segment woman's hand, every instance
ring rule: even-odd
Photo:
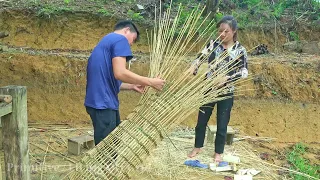
[[[226,84],[230,78],[230,76],[225,76],[218,79],[218,86],[216,87],[220,88]]]
[[[133,84],[132,86],[132,90],[142,94],[143,93],[144,93],[145,86],[139,85],[137,85]]]

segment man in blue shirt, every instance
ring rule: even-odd
[[[150,86],[160,91],[164,85],[165,81],[159,78],[150,78],[141,76],[132,72],[126,68],[126,62],[130,60],[133,56],[130,47],[135,41],[139,39],[139,32],[136,26],[130,21],[122,21],[116,24],[114,32],[108,34],[104,37],[102,39],[93,50],[91,55],[89,58],[87,68],[87,81],[85,103],[86,109],[92,120],[94,129],[94,138],[96,146],[101,141],[120,124],[119,107],[118,93],[122,90],[133,90],[142,93],[145,86]]]

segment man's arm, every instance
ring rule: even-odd
[[[132,84],[136,84],[144,86],[150,86],[158,90],[161,90],[164,85],[165,81],[159,78],[150,78],[142,76],[139,75],[134,73],[129,70],[126,69],[126,58],[124,57],[114,57],[112,60],[113,70],[115,78],[122,81],[123,82]]]

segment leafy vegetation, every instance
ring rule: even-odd
[[[135,12],[132,10],[128,10],[127,14],[129,18],[136,21],[142,20],[145,18],[140,14],[142,13],[136,12]]]
[[[110,16],[111,14],[109,11],[103,8],[102,8],[97,11],[97,12],[102,15],[105,16]]]
[[[320,169],[320,165],[311,165],[309,161],[302,156],[306,153],[306,151],[307,147],[303,144],[301,143],[297,143],[293,148],[293,150],[287,154],[287,159],[288,161],[291,165],[291,169],[294,170],[304,173],[311,176],[315,178],[320,178],[320,172],[319,174]],[[307,178],[305,177],[297,174],[293,174],[292,172],[291,176],[296,180],[303,180]]]
[[[219,20],[225,15],[230,14],[234,16],[238,21],[240,28],[255,27],[262,27],[279,21],[279,26],[282,26],[283,22],[294,21],[292,22],[301,21],[317,24],[320,20],[320,0],[276,0],[272,1],[268,0],[224,0],[217,4],[217,12],[212,12],[212,17],[216,22]],[[160,2],[157,0],[146,1],[140,4],[146,9],[137,9],[138,0],[116,0],[112,1],[106,0],[54,0],[50,1],[42,0],[32,0],[22,1],[18,4],[28,8],[33,7],[37,12],[37,16],[48,18],[69,11],[84,11],[106,16],[112,15],[118,18],[125,18],[149,24],[153,24],[155,6],[150,6],[150,4]],[[200,9],[206,5],[206,0],[174,0],[172,6],[174,12],[177,12],[179,6],[181,3],[183,9],[181,13],[181,17],[180,24],[184,23],[187,18],[191,13],[193,8],[197,7],[200,3]],[[299,38],[296,33],[296,29],[289,28],[286,32],[287,32],[290,39],[298,40]],[[162,4],[163,10],[169,7],[168,0]],[[203,19],[207,12],[204,12],[202,18]],[[209,23],[212,19],[208,19],[206,23]]]
[[[72,1],[70,0],[64,0],[65,5],[66,4],[68,4]]]
[[[294,31],[290,31],[289,34],[291,39],[295,41],[300,41],[300,38],[298,34]]]
[[[49,18],[53,15],[58,14],[69,11],[71,11],[73,10],[69,7],[59,7],[48,5],[41,7],[37,12],[37,16],[41,17],[45,17]]]

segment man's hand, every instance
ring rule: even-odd
[[[165,80],[163,80],[157,77],[158,78],[151,78],[149,79],[150,85],[151,87],[157,90],[162,90],[162,89],[165,84]]]
[[[126,58],[122,57],[116,57],[112,59],[112,61],[113,69],[115,78],[122,81],[123,83],[134,84],[138,84],[144,86],[150,86],[155,89],[160,90],[162,89],[165,83],[166,82],[158,77],[156,78],[152,78],[141,76],[132,72],[131,71],[126,69]],[[127,89],[124,84],[122,87],[122,89]]]
[[[133,90],[139,93],[144,93],[144,90],[145,86],[139,85],[137,85],[133,84],[132,86],[132,90]]]

